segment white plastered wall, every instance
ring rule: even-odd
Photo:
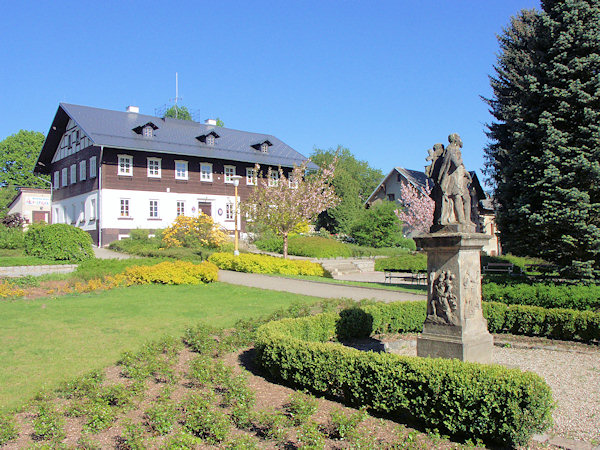
[[[148,191],[103,189],[101,193],[102,200],[101,211],[102,220],[101,225],[103,229],[156,229],[165,228],[171,225],[177,216],[177,201],[183,201],[185,205],[185,216],[198,216],[198,203],[210,203],[213,220],[227,230],[233,231],[235,226],[233,220],[226,220],[227,203],[234,204],[234,196],[212,195]],[[129,199],[129,218],[120,218],[121,199]],[[158,200],[158,220],[150,218],[150,209],[149,204],[150,200]],[[240,224],[238,215],[238,228]]]

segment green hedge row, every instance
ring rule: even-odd
[[[539,307],[522,305],[510,305],[494,302],[483,302],[483,314],[488,322],[488,330],[492,333],[509,333],[521,335],[547,337],[556,339],[587,342],[600,341],[600,313],[589,311],[579,311],[567,309],[547,309]],[[426,301],[417,301],[413,302],[398,302],[390,304],[378,304],[341,311],[337,335],[344,339],[352,336],[366,337],[372,334],[416,332],[421,332],[426,315]]]
[[[423,253],[405,253],[407,254],[387,258],[383,258],[375,260],[375,271],[385,271],[392,270],[399,271],[414,272],[427,269],[427,256]]]
[[[412,317],[405,320],[396,314],[401,311],[396,304],[355,309],[346,313],[345,319],[333,313],[298,319],[287,319],[269,323],[259,328],[255,339],[258,361],[271,376],[300,387],[324,394],[342,396],[347,403],[356,406],[366,406],[375,411],[396,417],[421,421],[427,426],[460,437],[482,440],[504,446],[513,446],[527,443],[533,433],[542,431],[550,425],[553,403],[550,389],[538,375],[495,365],[484,365],[451,360],[409,357],[383,353],[363,352],[329,342],[340,335],[348,337],[364,335],[366,331],[358,319],[370,318],[373,329],[393,329],[401,325],[412,329],[425,302],[413,302],[406,310]],[[394,324],[384,322],[386,317],[391,318]],[[386,306],[393,311],[388,313]]]
[[[547,308],[567,308],[581,310],[595,310],[600,311],[600,286],[594,285],[578,285],[574,286],[566,285],[531,284],[519,283],[521,284],[504,285],[490,282],[482,284],[482,296],[484,300],[499,302],[507,304],[516,304],[536,306]]]

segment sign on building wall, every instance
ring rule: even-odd
[[[25,204],[29,206],[45,206],[49,207],[50,205],[50,199],[46,197],[27,197],[25,200]]]

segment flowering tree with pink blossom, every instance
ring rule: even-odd
[[[336,195],[333,187],[330,182],[333,178],[336,160],[332,164],[322,167],[320,171],[305,176],[308,162],[296,167],[286,176],[281,167],[275,172],[270,167],[265,178],[260,177],[255,180],[256,185],[246,201],[241,202],[241,210],[246,215],[248,220],[267,228],[283,238],[283,256],[287,259],[288,249],[288,235],[303,224],[314,221],[321,212],[338,204],[340,200]],[[256,173],[260,175],[260,166],[256,165]]]
[[[428,232],[433,223],[433,216],[435,203],[429,196],[431,189],[428,184],[422,190],[418,189],[411,183],[406,182],[401,185],[400,200],[404,209],[397,210],[396,213],[402,222],[408,225],[415,230],[424,233]]]

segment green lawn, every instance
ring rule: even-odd
[[[24,254],[23,250],[4,249],[0,249],[0,267],[35,265],[63,264],[70,263],[67,261],[58,261],[30,256]]]
[[[59,381],[69,379],[93,369],[113,364],[124,350],[135,350],[144,342],[167,333],[179,336],[187,325],[203,321],[214,326],[231,326],[239,319],[268,314],[293,302],[315,302],[317,298],[287,293],[271,291],[219,283],[200,286],[138,286],[82,295],[72,295],[52,299],[0,301],[0,362],[0,409],[14,407],[28,400],[43,387],[54,387]]]

